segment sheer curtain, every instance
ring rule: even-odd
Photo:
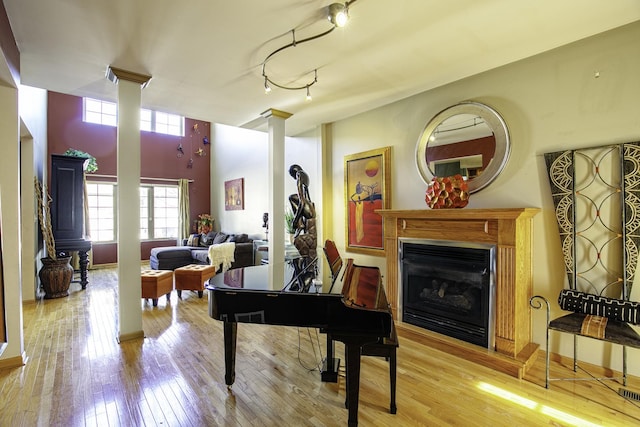
[[[179,214],[178,237],[178,244],[181,245],[185,238],[186,240],[190,234],[190,218],[189,195],[189,179],[179,179],[178,183],[179,189]]]

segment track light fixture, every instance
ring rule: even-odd
[[[317,69],[313,69],[313,78],[302,84],[293,86],[294,85],[281,84],[274,81],[268,76],[266,69],[267,62],[274,56],[282,51],[300,44],[323,37],[331,33],[336,28],[345,26],[349,18],[348,10],[350,5],[357,0],[352,0],[345,3],[333,3],[327,7],[327,20],[332,24],[331,28],[323,32],[300,40],[296,39],[295,29],[291,29],[292,42],[277,49],[267,55],[262,64],[262,75],[264,78],[264,89],[266,94],[271,93],[271,86],[275,86],[281,89],[290,90],[301,90],[306,89],[306,100],[311,101],[310,88],[318,81],[317,74]]]
[[[348,13],[348,9],[346,5],[338,3],[332,3],[328,8],[328,19],[334,26],[339,27],[344,27],[348,21],[349,18]]]

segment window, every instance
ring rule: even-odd
[[[155,112],[155,131],[159,133],[163,133],[171,135],[180,136],[184,136],[184,118],[178,115],[159,112]]]
[[[91,123],[113,126],[117,126],[117,107],[115,103],[88,98],[83,98],[84,103],[83,114],[83,121]]]
[[[155,186],[150,188],[153,194],[153,202],[149,212],[152,212],[153,222],[153,238],[176,238],[178,235],[179,201],[178,197],[179,191],[177,186]]]
[[[145,131],[151,132],[152,130],[152,111],[147,109],[141,109],[140,116],[140,130]]]
[[[184,117],[178,115],[155,111],[147,109],[140,109],[140,130],[144,131],[162,133],[177,136],[184,136]],[[83,121],[87,122],[113,126],[117,126],[117,106],[115,103],[88,98],[83,98],[84,105],[83,112]]]
[[[179,195],[178,186],[156,185],[144,185],[139,188],[140,200],[140,240],[167,239],[173,239],[178,237]],[[93,242],[109,242],[116,241],[116,208],[117,186],[113,183],[94,183],[87,182],[89,217],[89,229]]]
[[[116,218],[115,203],[115,184],[109,183],[91,183],[87,182],[87,190],[89,217],[89,231],[92,241],[98,241],[102,242],[115,241]]]

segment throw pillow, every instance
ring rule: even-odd
[[[199,241],[200,235],[198,234],[191,234],[188,239],[187,242],[187,246],[199,246]]]
[[[222,232],[219,232],[210,244],[216,244],[223,243],[227,240],[228,236],[228,235]]]
[[[230,236],[228,240],[230,242],[242,243],[246,243],[249,241],[248,236],[247,234],[243,233],[241,234],[235,234]]]
[[[207,247],[211,245],[213,241],[217,234],[217,232],[213,231],[210,232],[206,234],[202,234],[200,238],[200,246],[203,247]]]
[[[559,296],[558,302],[561,309],[573,312],[599,316],[626,323],[636,324],[640,324],[640,303],[620,299],[610,298],[569,289],[563,289]]]

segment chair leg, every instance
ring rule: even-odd
[[[550,366],[550,362],[549,341],[549,326],[547,321],[546,336],[545,358],[545,388],[549,390]]]
[[[545,388],[549,389],[550,373],[549,375],[550,365],[549,339],[550,337],[550,307],[548,302],[546,298],[539,296],[534,295],[530,298],[529,303],[532,308],[537,309],[541,309],[544,303],[546,310],[546,324],[545,347]]]
[[[622,346],[623,356],[623,386],[627,386],[627,348],[626,346]]]
[[[573,366],[573,371],[576,372],[577,372],[578,365],[577,358],[577,335],[573,335],[573,357],[574,361]]]

